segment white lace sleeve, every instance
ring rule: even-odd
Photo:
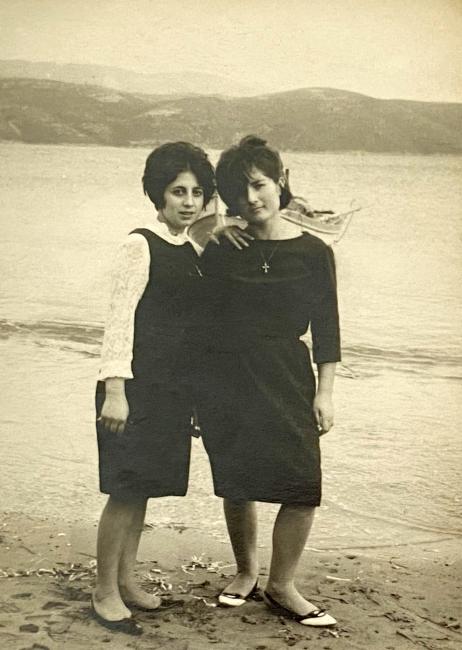
[[[134,233],[130,235],[117,252],[112,280],[109,310],[103,340],[100,371],[98,378],[102,380],[111,377],[133,378],[131,366],[133,355],[134,321],[136,308],[149,280],[150,257],[148,243],[142,235]]]

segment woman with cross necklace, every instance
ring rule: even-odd
[[[258,590],[257,525],[255,501],[281,503],[274,525],[272,559],[264,600],[270,608],[305,625],[318,626],[335,625],[335,619],[303,597],[294,585],[296,570],[321,498],[320,436],[333,426],[332,395],[336,362],[340,361],[340,344],[334,260],[332,250],[321,241],[283,218],[280,212],[290,202],[291,195],[279,153],[255,136],[249,136],[222,153],[216,169],[217,188],[231,216],[241,216],[248,224],[247,232],[255,239],[240,251],[225,242],[219,248],[210,243],[202,255],[201,266],[215,301],[214,334],[208,330],[204,358],[199,416],[203,437],[211,462],[215,493],[224,498],[224,511],[237,566],[236,576],[219,596],[221,605],[240,606]],[[319,369],[316,383],[307,346],[300,339],[311,326],[313,359]]]

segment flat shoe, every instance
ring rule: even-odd
[[[148,613],[157,612],[161,609],[161,605],[155,608],[150,608],[144,607],[134,602],[130,601],[125,602],[126,605],[130,608],[136,609],[136,610]]]
[[[321,627],[327,627],[335,625],[338,622],[324,610],[316,609],[312,610],[305,615],[301,615],[285,607],[276,601],[268,592],[264,591],[263,596],[266,605],[276,613],[296,621],[301,624],[306,626]]]
[[[91,600],[91,611],[92,615],[99,624],[108,629],[115,632],[121,632],[129,635],[138,636],[143,634],[143,628],[133,617],[129,617],[113,621],[106,619],[99,614],[98,613],[95,608],[93,598]]]
[[[147,608],[140,605],[132,601],[124,601],[126,605],[130,608],[136,609],[143,612],[151,613],[156,612],[156,613],[165,611],[172,608],[182,606],[184,602],[183,599],[168,601],[162,600],[160,604],[157,608]]]
[[[236,607],[244,605],[248,600],[258,599],[256,597],[259,591],[258,584],[258,579],[249,593],[245,597],[237,593],[229,592],[224,591],[220,593],[218,597],[218,601],[222,606],[229,607]]]
[[[140,611],[149,613],[150,612],[156,612],[163,608],[163,604],[161,600],[161,603],[156,607],[145,607],[135,602],[128,599],[126,600],[122,598],[122,599],[127,606],[131,609],[136,609]]]

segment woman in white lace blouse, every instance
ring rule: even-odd
[[[185,230],[200,214],[214,193],[214,170],[204,151],[188,143],[176,142],[160,146],[148,156],[143,179],[144,191],[158,210],[149,227],[133,231],[120,248],[113,278],[110,306],[103,342],[101,366],[96,396],[97,426],[101,491],[109,495],[98,529],[98,577],[92,600],[93,613],[99,623],[111,629],[135,635],[142,633],[142,628],[135,620],[129,607],[153,610],[160,606],[160,598],[142,590],[135,583],[133,573],[148,497],[186,494],[188,479],[190,447],[190,424],[193,405],[190,379],[194,360],[190,340],[195,324],[202,278],[197,251]],[[237,242],[243,242],[242,234],[236,233]]]

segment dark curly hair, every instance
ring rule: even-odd
[[[198,147],[186,142],[167,142],[153,150],[147,158],[142,182],[144,192],[154,204],[158,211],[165,206],[164,194],[167,186],[175,180],[180,173],[188,171],[194,174],[204,193],[204,207],[209,202],[215,191],[215,177],[213,167],[204,151]]]
[[[238,201],[240,197],[244,195],[252,168],[257,168],[277,184],[283,179],[283,185],[281,189],[280,204],[281,209],[285,208],[291,200],[292,196],[284,170],[280,155],[276,150],[268,146],[265,140],[253,135],[247,135],[239,143],[222,152],[216,168],[216,179],[218,192],[228,208],[228,214],[232,216],[239,215]]]

